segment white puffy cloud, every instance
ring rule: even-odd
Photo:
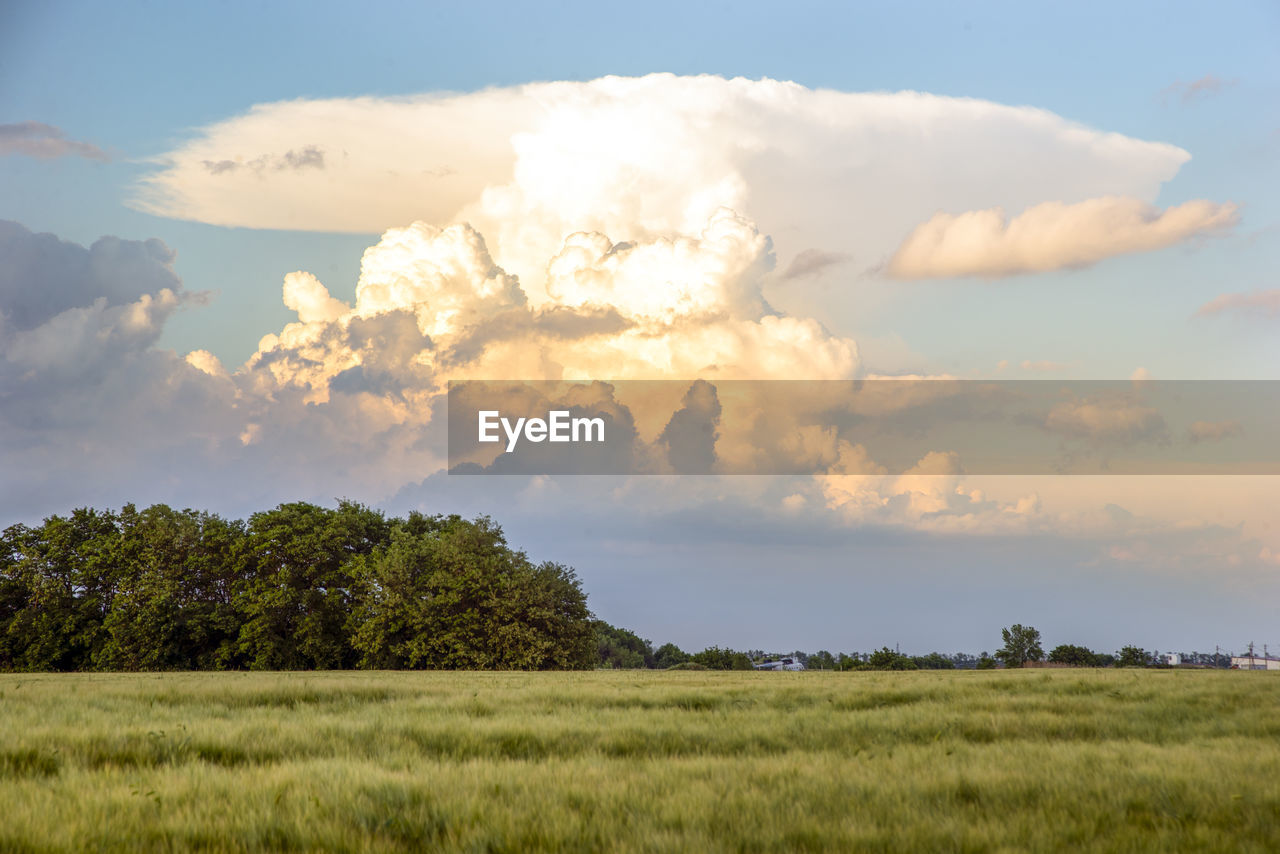
[[[1110,196],[1069,204],[1052,200],[1030,207],[1010,221],[1000,207],[957,214],[939,213],[913,230],[894,253],[887,267],[890,276],[905,279],[969,276],[996,277],[1086,267],[1113,256],[1165,248],[1198,236],[1221,234],[1238,223],[1236,205],[1199,200],[1161,210],[1138,199]]]
[[[859,367],[855,342],[829,334],[815,320],[782,316],[768,307],[761,294],[764,277],[774,265],[768,241],[750,221],[724,208],[713,213],[699,235],[620,244],[599,233],[573,233],[547,262],[549,303],[531,308],[518,280],[494,262],[481,235],[467,224],[439,228],[423,223],[390,230],[364,254],[354,306],[332,299],[322,282],[301,271],[285,277],[284,300],[300,319],[265,338],[240,373],[261,394],[282,386],[302,389],[311,402],[327,401],[333,384],[349,386],[356,368],[366,386],[374,369],[390,382],[382,388],[421,404],[451,379],[511,377],[524,379],[761,378],[852,379]]]

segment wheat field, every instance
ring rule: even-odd
[[[661,672],[509,673],[380,672],[0,675],[0,851],[601,851],[1280,851],[1280,681],[1276,674],[1220,671],[1030,670],[1002,672],[808,673]]]

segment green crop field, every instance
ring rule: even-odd
[[[1280,674],[1212,671],[1029,670],[1004,672],[829,673],[633,672],[541,673],[291,673],[0,675],[0,851],[103,850],[820,851],[1178,850],[1280,851]]]

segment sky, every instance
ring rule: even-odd
[[[443,384],[451,379],[845,379],[880,376],[1079,380],[1276,380],[1280,356],[1280,10],[1273,3],[969,4],[480,4],[33,3],[16,0],[0,8],[0,352],[0,522],[32,521],[79,506],[163,502],[240,516],[282,501],[353,498],[391,511],[490,513],[533,556],[576,565],[598,615],[660,643],[861,651],[889,643],[917,652],[995,649],[1001,625],[1035,624],[1049,642],[1187,650],[1280,642],[1275,605],[1280,589],[1280,482],[1269,476],[977,477],[931,456],[907,476],[879,476],[863,448],[774,419],[778,447],[819,462],[824,475],[808,477],[463,477],[444,474]]]

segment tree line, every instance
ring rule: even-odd
[[[455,515],[394,518],[345,500],[332,510],[309,503],[288,503],[241,521],[157,504],[140,511],[128,504],[117,513],[84,508],[35,526],[11,525],[0,538],[0,669],[25,671],[400,668],[479,669],[584,669],[596,666],[595,629],[580,582],[572,569],[553,562],[535,563],[508,545],[500,527],[486,517],[468,521]]]
[[[660,646],[594,617],[575,570],[554,562],[536,563],[508,544],[500,527],[490,519],[411,513],[399,519],[347,500],[330,509],[304,502],[287,503],[240,521],[159,504],[140,510],[130,504],[116,512],[82,508],[34,526],[13,525],[0,534],[0,671],[407,669],[676,669],[750,670],[765,652],[713,647],[689,654],[670,642]],[[1046,658],[1036,629],[1016,624],[1002,631],[1004,646],[993,655],[906,655],[886,646],[868,653],[786,653],[812,669],[851,671],[1017,667]],[[1113,656],[1066,643],[1048,653],[1049,662],[1078,666],[1154,666],[1157,658],[1139,647],[1127,646]]]
[[[1000,630],[1003,644],[993,655],[985,651],[977,656],[961,653],[948,656],[935,651],[926,655],[908,655],[887,646],[867,653],[832,653],[824,649],[810,655],[802,651],[768,655],[760,650],[738,651],[714,647],[690,655],[669,642],[655,649],[651,643],[630,631],[597,620],[596,631],[599,667],[637,669],[662,669],[685,668],[731,670],[749,670],[760,660],[792,657],[810,669],[842,671],[887,671],[1016,668],[1041,661],[1074,667],[1166,667],[1157,654],[1130,644],[1113,654],[1095,652],[1084,646],[1069,644],[1058,645],[1045,655],[1039,630],[1018,624]],[[1227,667],[1230,656],[1184,656],[1198,666]]]

